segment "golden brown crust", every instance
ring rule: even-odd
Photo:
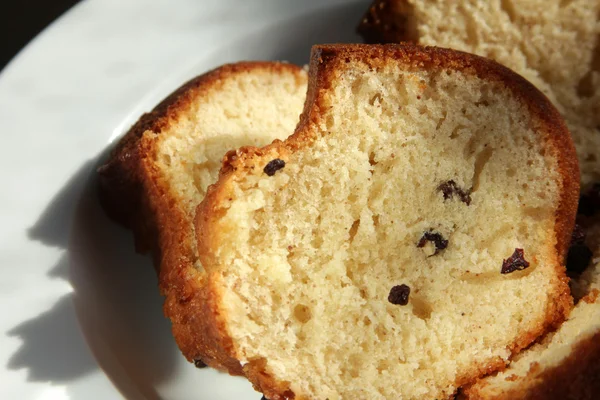
[[[596,302],[600,294],[600,290],[594,288],[585,296],[580,300],[588,304],[592,304]]]
[[[486,394],[474,389],[465,389],[465,398],[472,400],[499,400],[512,399],[535,400],[596,400],[600,394],[600,332],[579,342],[571,352],[568,358],[555,367],[541,370],[533,364],[527,376],[520,379],[520,384],[515,386],[508,392],[504,392],[491,398]]]
[[[218,269],[210,250],[219,242],[217,230],[211,229],[224,212],[221,206],[231,194],[231,184],[254,168],[261,168],[272,158],[287,159],[289,153],[309,146],[318,134],[315,128],[320,122],[322,111],[329,107],[323,94],[330,86],[341,65],[351,60],[364,63],[370,68],[377,69],[382,67],[392,58],[409,69],[420,69],[443,68],[475,75],[482,79],[500,82],[528,107],[547,148],[557,159],[562,181],[562,196],[556,218],[557,258],[564,259],[574,223],[579,189],[578,177],[579,173],[575,151],[568,131],[562,118],[545,96],[527,81],[507,68],[491,60],[461,52],[433,47],[423,47],[405,43],[397,45],[333,45],[315,46],[312,50],[308,92],[304,110],[295,133],[283,142],[277,141],[263,148],[245,147],[229,153],[225,159],[218,182],[210,188],[204,200],[198,207],[196,220],[198,244],[203,264],[210,269]],[[555,297],[549,301],[550,305],[546,313],[546,318],[516,340],[509,350],[514,353],[526,347],[541,335],[562,322],[572,307],[565,269],[557,263]],[[289,394],[289,387],[264,371],[256,370],[247,376],[258,389],[270,395],[272,400],[284,399],[284,391]],[[466,384],[483,375],[502,368],[504,363],[491,359],[488,365],[474,366],[472,373],[458,378],[458,385]],[[228,357],[235,358],[235,353],[227,353]]]
[[[138,252],[152,251],[159,274],[160,291],[165,297],[164,314],[171,319],[173,335],[187,360],[200,359],[210,366],[228,371],[233,374],[243,374],[238,361],[227,356],[231,351],[232,342],[221,334],[223,330],[218,308],[218,293],[213,293],[213,286],[216,281],[194,267],[197,258],[194,232],[188,228],[194,221],[179,203],[178,196],[172,192],[170,184],[154,161],[158,142],[176,123],[179,118],[186,115],[198,99],[208,95],[212,91],[218,91],[225,81],[236,74],[266,71],[274,75],[289,74],[297,76],[299,84],[305,81],[303,70],[295,65],[275,62],[242,62],[223,66],[191,80],[182,86],[164,100],[151,112],[142,116],[117,145],[104,165],[98,169],[100,180],[99,195],[105,210],[116,221],[133,230]]]
[[[305,398],[297,397],[289,387],[289,382],[280,381],[266,372],[266,360],[262,359],[251,361],[243,367],[245,375],[254,386],[256,390],[262,392],[267,399],[280,400],[305,400]]]

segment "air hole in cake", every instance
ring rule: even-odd
[[[169,166],[171,165],[171,159],[170,155],[166,154],[163,154],[162,157],[162,161],[164,165],[168,167]]]
[[[296,348],[302,346],[302,341],[303,343],[306,339],[306,332],[303,330],[300,331],[296,333],[297,340],[296,344]]]
[[[308,322],[312,317],[312,314],[310,308],[304,305],[300,304],[299,304],[294,307],[294,316],[299,322],[304,323]]]
[[[505,13],[509,19],[510,21],[514,23],[516,19],[516,13],[515,8],[513,2],[513,0],[501,0],[500,4],[501,8]]]
[[[450,139],[455,139],[460,136],[460,131],[462,131],[466,127],[462,125],[457,125],[452,131],[450,135]]]
[[[380,106],[382,102],[382,97],[381,93],[377,93],[369,100],[369,104],[373,106]]]
[[[376,332],[377,338],[381,341],[385,341],[387,338],[388,332],[386,328],[382,325],[378,325],[375,329],[375,334]]]
[[[328,116],[325,120],[325,125],[326,123],[327,130],[331,130],[335,124],[335,120],[332,116]]]
[[[349,237],[350,241],[352,241],[356,235],[357,232],[360,225],[360,219],[356,220],[355,220],[349,230]]]
[[[387,360],[383,359],[381,360],[379,360],[377,364],[377,370],[380,375],[383,371],[387,371],[389,368],[389,363]]]
[[[436,125],[436,130],[440,130],[441,127],[445,120],[446,120],[447,116],[447,111],[444,110],[443,113],[442,117],[439,119]]]
[[[464,159],[469,159],[474,153],[475,155],[477,143],[476,136],[472,135],[471,134],[467,142],[464,147],[463,154]]]
[[[355,193],[350,193],[348,197],[348,200],[347,204],[352,204],[356,202],[358,197],[359,196]]]
[[[479,35],[479,29],[476,21],[473,16],[469,13],[465,13],[466,31],[468,40],[472,45],[477,46],[480,40]]]
[[[377,165],[377,162],[375,160],[375,154],[374,152],[370,152],[369,155],[369,163],[372,167],[373,166]]]
[[[311,246],[318,248],[322,245],[324,239],[321,235],[317,235],[318,230],[321,223],[321,215],[318,215],[314,223],[314,226],[311,238]]]
[[[350,374],[353,378],[357,378],[359,376],[362,365],[363,355],[359,354],[352,354],[349,358]]]
[[[519,314],[518,313],[515,317],[515,319],[519,322],[523,321],[523,315]]]
[[[378,227],[380,222],[379,221],[380,218],[379,215],[373,215],[372,218],[372,220],[374,228],[376,228]]]
[[[494,149],[490,147],[485,147],[478,155],[474,165],[473,182],[472,186],[471,193],[475,192],[479,189],[481,175],[486,165],[490,160],[493,154]]]
[[[352,270],[350,269],[346,269],[346,275],[349,280],[353,281],[354,277],[354,274]]]
[[[211,175],[208,171],[212,166],[208,163],[198,164],[194,165],[192,177],[193,181],[194,187],[199,193],[205,192],[207,188],[212,182],[213,177]],[[216,166],[220,164],[215,163]]]
[[[353,95],[358,95],[363,87],[365,86],[365,84],[364,80],[360,77],[356,77],[353,81],[350,89]]]
[[[565,8],[570,5],[573,1],[574,0],[561,0],[560,3],[560,8]]]
[[[360,289],[359,294],[360,292],[360,296],[362,299],[366,299],[367,298],[367,294],[365,289]]]
[[[363,341],[360,345],[361,348],[363,352],[366,352],[370,351],[371,347],[371,342],[369,341]]]
[[[419,295],[413,295],[410,300],[411,301],[413,314],[417,317],[423,320],[426,320],[430,318],[432,312],[432,308],[430,303],[425,300],[424,298]]]
[[[523,213],[527,216],[535,219],[540,220],[544,218],[544,210],[540,208],[536,207],[524,207],[523,209]]]

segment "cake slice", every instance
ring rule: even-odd
[[[229,150],[244,145],[265,145],[276,139],[283,139],[292,133],[301,113],[306,93],[307,73],[298,66],[275,62],[243,62],[220,67],[188,82],[168,97],[151,112],[142,116],[117,145],[104,165],[99,168],[101,201],[105,209],[113,218],[134,231],[138,251],[152,251],[159,274],[160,289],[165,298],[164,313],[171,319],[173,334],[184,355],[201,366],[198,356],[205,353],[205,341],[196,335],[193,326],[196,321],[189,311],[201,309],[200,293],[194,290],[194,284],[203,279],[203,268],[198,258],[193,220],[196,207],[204,197],[207,187],[216,180],[223,156]]]
[[[600,180],[600,86],[600,0],[474,0],[454,1],[432,0],[375,0],[358,27],[358,31],[368,43],[392,43],[404,41],[412,41],[424,45],[443,46],[491,58],[512,69],[527,79],[550,98],[565,119],[575,142],[581,170],[582,187],[586,189]]]
[[[558,112],[542,94],[520,76],[492,61],[456,51],[407,45],[383,46],[351,45],[315,46],[311,60],[308,97],[295,135],[262,148],[244,147],[227,155],[218,180],[197,209],[196,219],[199,253],[207,277],[195,288],[205,300],[195,328],[211,347],[206,349],[207,360],[240,365],[249,380],[270,399],[448,399],[461,386],[504,367],[511,356],[563,321],[572,304],[563,264],[575,218],[579,190],[576,154],[568,131]]]
[[[507,369],[497,374],[478,381],[473,385],[465,389],[461,398],[483,400],[505,400],[512,399],[535,400],[559,400],[566,399],[589,400],[597,399],[600,390],[600,217],[596,216],[591,218],[581,217],[580,221],[588,232],[584,244],[594,250],[591,254],[590,266],[573,281],[573,292],[577,303],[567,319],[558,330],[546,336],[543,341],[518,354]]]
[[[549,1],[529,0],[520,1],[506,0],[448,2],[429,0],[375,0],[357,29],[369,43],[383,42],[414,41],[422,44],[447,46],[493,58],[523,75],[549,96],[562,113],[572,133],[578,153],[584,197],[600,182],[600,69],[600,0]],[[600,336],[600,328],[594,319],[587,320],[574,315],[582,315],[581,307],[589,312],[600,306],[599,301],[580,303],[563,329],[534,348],[530,354],[524,354],[516,365],[500,376],[510,380],[501,382],[501,378],[491,378],[477,385],[469,393],[480,393],[479,388],[486,387],[486,395],[496,399],[531,398],[550,399],[596,399],[600,390],[600,347],[585,344],[586,336],[592,338]],[[600,242],[600,221],[587,221],[588,241]],[[587,266],[575,257],[574,285],[578,285],[580,272]],[[594,274],[595,267],[592,263],[585,275]],[[530,363],[536,366],[527,375]],[[564,352],[569,348],[573,349],[571,356]],[[585,348],[587,353],[583,356],[579,348]],[[600,249],[599,244],[591,249]]]

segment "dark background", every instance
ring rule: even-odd
[[[42,30],[53,21],[74,5],[80,0],[9,0],[0,6],[0,72],[21,49]]]

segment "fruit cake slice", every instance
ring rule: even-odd
[[[600,0],[468,0],[456,1],[434,0],[375,0],[357,29],[369,43],[391,43],[403,41],[413,41],[422,45],[443,46],[491,58],[512,69],[523,76],[549,97],[564,117],[572,134],[579,158],[583,188],[587,190],[589,186],[600,181],[600,89]]]
[[[196,282],[206,301],[199,315],[197,328],[211,344],[206,357],[241,365],[247,377],[270,399],[445,399],[453,395],[458,387],[504,367],[510,356],[562,322],[572,305],[563,264],[575,218],[579,188],[575,150],[565,123],[550,102],[526,80],[495,62],[461,52],[408,45],[346,45],[315,46],[311,60],[308,95],[301,121],[292,137],[262,148],[247,147],[228,153],[219,178],[196,211],[196,233],[206,279]]]
[[[528,79],[551,99],[565,118],[574,140],[578,152],[584,198],[600,183],[600,24],[600,0],[549,1],[529,0],[468,0],[460,2],[447,2],[435,0],[375,0],[360,24],[359,31],[368,42],[384,42],[413,41],[421,44],[446,46],[492,58],[511,68]],[[556,334],[560,342],[547,340],[530,355],[524,356],[520,364],[536,362],[535,378],[520,379],[524,376],[507,371],[512,380],[497,386],[498,380],[487,386],[496,388],[495,398],[513,399],[520,389],[521,395],[533,398],[562,399],[564,394],[571,391],[573,398],[597,398],[591,391],[600,389],[597,385],[584,388],[583,383],[600,382],[600,347],[586,346],[588,354],[579,361],[574,361],[575,356],[580,357],[582,352],[574,352],[572,356],[565,358],[559,355],[552,357],[552,351],[579,343],[582,339],[578,332],[566,327],[564,332]],[[600,227],[588,222],[588,239],[594,241],[600,239],[592,237],[600,232]],[[574,283],[578,282],[578,275],[587,265],[575,257]],[[589,325],[580,327],[591,335],[590,329],[596,329],[595,335],[600,336],[600,327],[591,319]],[[578,318],[566,326],[579,325],[583,318]],[[500,397],[500,389],[506,390],[506,397]],[[542,352],[547,343],[555,343]],[[590,397],[584,397],[583,390],[587,390]],[[575,336],[564,336],[570,331]],[[552,368],[546,374],[543,368]],[[537,356],[545,358],[535,362]],[[559,362],[566,362],[561,368]]]
[[[193,317],[188,317],[187,310],[202,307],[191,282],[203,277],[203,268],[198,258],[193,220],[196,207],[204,197],[207,187],[216,180],[223,156],[229,150],[244,145],[265,145],[278,138],[283,139],[292,134],[299,118],[306,95],[307,75],[302,68],[289,64],[273,62],[243,62],[220,67],[188,82],[167,98],[151,112],[142,116],[118,144],[104,165],[99,168],[101,201],[108,213],[134,232],[138,251],[153,251],[160,278],[160,289],[165,298],[164,312],[172,321],[173,334],[184,355],[190,360],[198,359],[199,354],[204,354],[204,342],[193,329]]]
[[[581,217],[580,222],[587,233],[587,237],[574,237],[576,242],[571,251],[588,252],[586,259],[591,257],[589,267],[571,283],[577,304],[558,330],[547,335],[542,342],[518,354],[507,369],[495,375],[480,380],[466,390],[461,398],[475,400],[505,400],[512,399],[535,400],[561,400],[565,399],[594,400],[598,398],[600,391],[600,217]],[[594,251],[584,250],[591,247]]]

